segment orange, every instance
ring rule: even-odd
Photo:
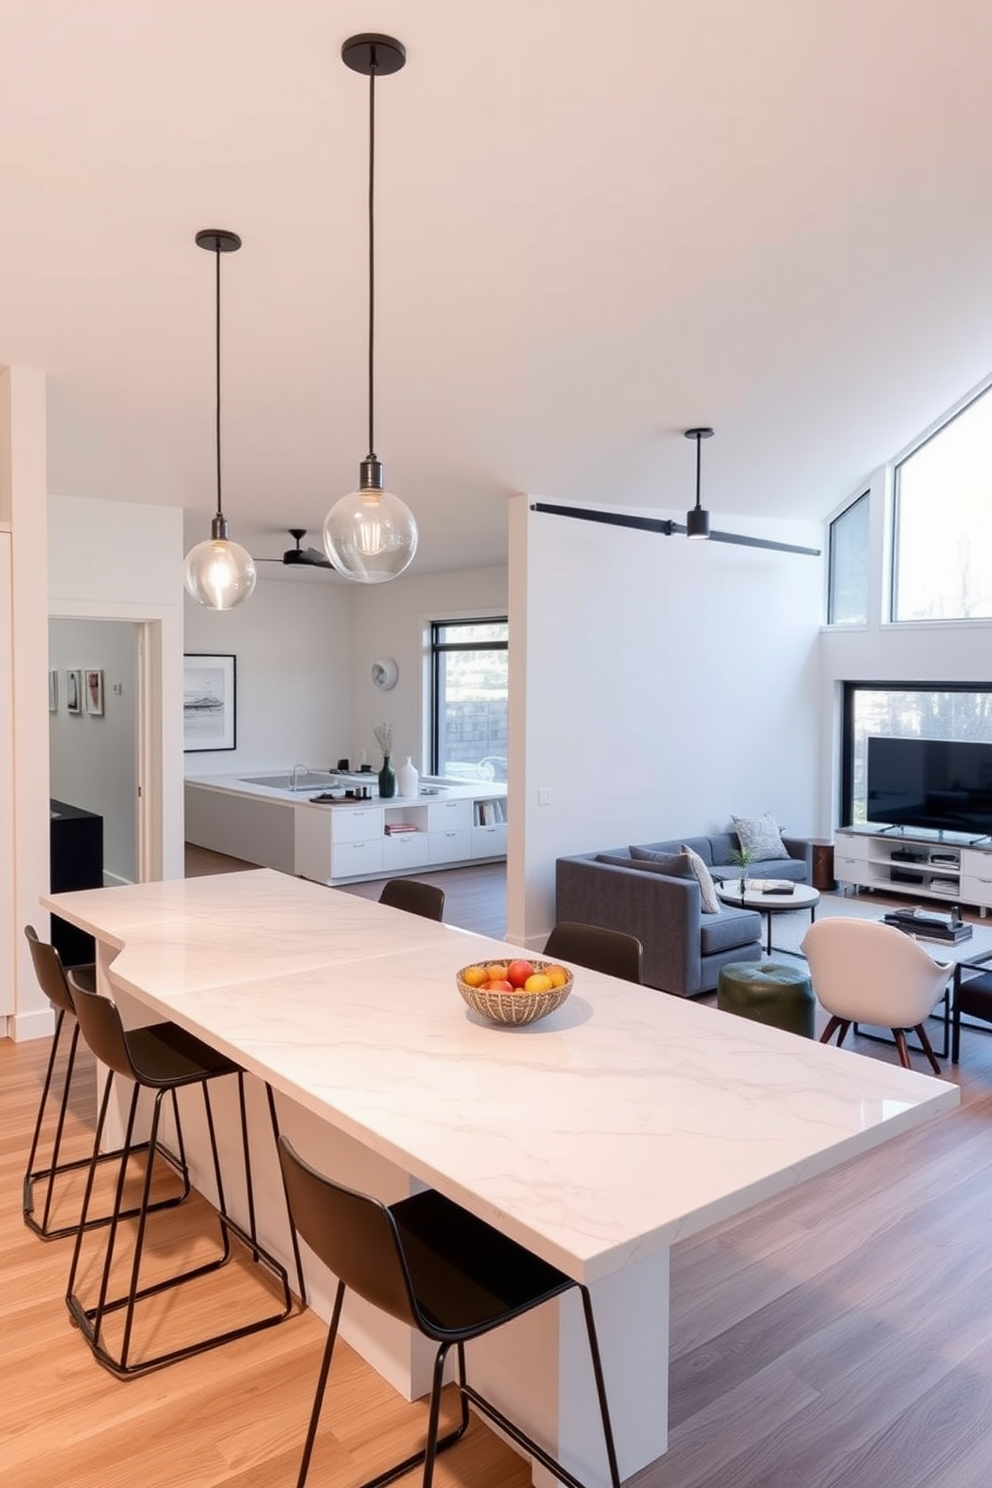
[[[568,980],[568,974],[566,970],[558,964],[546,966],[542,972],[550,981],[553,988],[559,988],[565,985]]]
[[[488,980],[488,973],[486,969],[481,966],[476,965],[466,968],[462,974],[462,978],[465,983],[472,987],[479,987]]]
[[[490,981],[497,980],[507,980],[507,974],[508,968],[506,963],[490,963],[486,969],[487,976]]]

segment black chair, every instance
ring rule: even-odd
[[[57,1179],[90,1167],[92,1159],[89,1155],[76,1160],[60,1161],[65,1122],[69,1107],[80,1031],[60,954],[53,944],[41,941],[33,926],[27,925],[25,930],[36,978],[56,1013],[56,1024],[23,1183],[22,1213],[26,1224],[41,1238],[47,1240],[63,1238],[76,1233],[79,1226],[78,1216],[69,1223],[52,1223],[52,1209]],[[35,1167],[60,1048],[71,1025],[71,1032],[48,1166]],[[84,964],[70,968],[76,984],[95,992],[95,964]],[[160,1209],[181,1203],[189,1194],[189,1180],[184,1168],[177,1167],[183,1186],[178,1195],[157,1201],[151,1208]],[[40,1221],[35,1214],[35,1184],[46,1183],[44,1205]],[[90,1217],[87,1221],[87,1230],[111,1223],[112,1215],[108,1213]],[[120,1150],[100,1153],[100,1162],[120,1159]],[[137,1209],[123,1211],[122,1217],[134,1217]],[[147,1144],[141,1144],[135,1151],[147,1150]]]
[[[954,975],[951,1014],[951,1063],[959,1063],[960,1049],[961,1017],[965,1015],[992,1024],[992,972],[982,969],[978,975],[965,979],[962,973],[971,968],[965,963],[956,965]]]
[[[70,972],[67,980],[81,1033],[94,1054],[109,1070],[100,1104],[93,1150],[67,1285],[66,1304],[97,1359],[119,1378],[139,1375],[278,1323],[289,1315],[293,1303],[286,1270],[278,1260],[261,1247],[257,1240],[243,1069],[175,1024],[167,1023],[126,1031],[114,1002],[83,987]],[[176,1091],[195,1084],[202,1088],[217,1197],[221,1249],[218,1256],[183,1272],[143,1287],[139,1286],[156,1155],[185,1172],[186,1160]],[[280,1310],[213,1335],[132,1362],[131,1349],[137,1305],[144,1300],[219,1269],[232,1257],[231,1235],[244,1245],[254,1260],[276,1278],[283,1297]],[[96,1304],[86,1306],[75,1290],[92,1192],[111,1092],[118,1076],[133,1084]],[[227,1212],[208,1083],[213,1079],[233,1075],[237,1077],[249,1221],[248,1233]],[[139,1149],[132,1142],[141,1089],[154,1092],[141,1195],[131,1249],[128,1292],[113,1298],[108,1296],[123,1211],[122,1201],[130,1156]],[[179,1152],[175,1159],[159,1141],[160,1112],[165,1094],[171,1095]],[[123,1324],[116,1348],[104,1336],[107,1315],[123,1311]]]
[[[545,945],[544,957],[566,960],[596,971],[638,984],[642,984],[642,945],[638,939],[628,934],[597,926],[567,922],[563,922],[554,927]]]
[[[380,894],[379,903],[437,921],[443,920],[445,895],[443,890],[433,885],[406,878],[399,878],[386,881]]]
[[[580,1290],[613,1488],[619,1488],[619,1473],[589,1290],[436,1191],[428,1190],[390,1205],[337,1184],[315,1170],[281,1136],[279,1150],[293,1220],[304,1240],[339,1280],[297,1483],[302,1488],[307,1478],[346,1288],[437,1343],[425,1446],[361,1486],[381,1488],[423,1462],[423,1488],[431,1488],[436,1455],[459,1440],[467,1429],[469,1402],[569,1488],[583,1488],[578,1479],[466,1382],[465,1345],[574,1287]],[[459,1425],[439,1439],[440,1406],[445,1361],[452,1346],[456,1349],[460,1416]]]

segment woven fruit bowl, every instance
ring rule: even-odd
[[[511,990],[496,990],[485,984],[474,986],[464,981],[464,973],[470,971],[472,967],[465,967],[456,973],[456,983],[463,1000],[474,1010],[495,1023],[506,1025],[518,1025],[529,1024],[547,1016],[563,1004],[572,990],[573,977],[571,972],[562,967],[567,980],[561,985],[547,990],[529,992],[522,988]],[[551,966],[558,967],[559,963],[531,958],[529,960],[536,974]]]

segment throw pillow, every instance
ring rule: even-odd
[[[643,867],[675,877],[689,878],[694,876],[693,869],[686,853],[664,853],[637,846],[629,846],[630,857]]]
[[[699,854],[684,844],[681,851],[687,857],[693,872],[699,884],[700,890],[702,912],[712,914],[719,913],[721,908],[720,903],[717,897],[713,880],[708,867]]]
[[[745,818],[732,816],[732,821],[743,850],[751,852],[753,859],[759,861],[785,858],[789,856],[773,813],[766,813],[758,818]]]

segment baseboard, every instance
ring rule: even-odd
[[[52,1036],[54,1029],[54,1014],[50,1006],[21,1014],[10,1015],[6,1020],[7,1027],[6,1034],[15,1042],[23,1042]]]

